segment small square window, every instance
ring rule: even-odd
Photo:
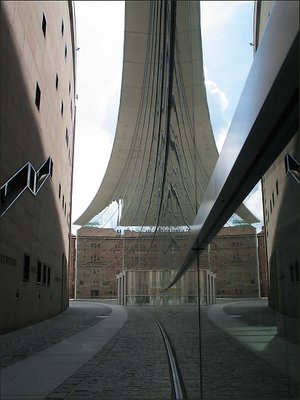
[[[36,89],[35,100],[35,104],[39,112],[40,108],[41,94],[41,92],[40,88],[37,82],[36,85]]]
[[[42,25],[42,29],[44,36],[45,38],[46,36],[46,30],[47,22],[44,14],[43,12]]]

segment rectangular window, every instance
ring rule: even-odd
[[[63,110],[64,108],[63,101],[61,101],[61,116],[63,116]]]
[[[44,36],[45,38],[46,36],[46,28],[47,22],[44,14],[43,12],[42,25],[42,29]]]
[[[91,290],[91,298],[94,298],[99,297],[99,290]]]
[[[69,145],[69,141],[68,128],[66,128],[65,138],[67,146]]]
[[[42,277],[42,263],[39,261],[38,260],[37,267],[37,283],[41,283]]]
[[[43,264],[43,279],[42,283],[45,284],[46,284],[47,276],[47,265],[45,264]]]
[[[56,73],[55,85],[56,89],[57,90],[58,90],[58,86],[59,82],[58,74]]]
[[[25,254],[24,256],[23,273],[23,281],[29,282],[30,268],[30,256],[29,256]]]
[[[51,280],[51,267],[48,267],[47,272],[47,286],[50,286]]]
[[[37,82],[36,85],[36,89],[35,100],[35,104],[39,112],[40,108],[41,94],[41,92],[40,88]]]
[[[65,43],[65,61],[67,57],[67,46]]]
[[[61,197],[61,185],[59,182],[59,193],[58,194],[60,200]]]
[[[61,30],[62,38],[64,34],[64,23],[62,19]]]
[[[278,180],[276,180],[276,191],[277,197],[279,193],[279,189]]]

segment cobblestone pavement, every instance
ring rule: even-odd
[[[59,315],[49,319],[9,333],[0,335],[0,365],[2,369],[16,362],[24,359],[34,354],[47,348],[52,345],[93,325],[101,320],[100,316],[105,316],[111,314],[111,308],[107,306],[89,302],[70,301],[70,306],[66,311]]]
[[[156,309],[148,307],[140,308],[127,308],[128,319],[118,332],[99,352],[47,396],[47,400],[163,400],[172,398],[167,357],[160,332],[153,318],[158,318],[164,326],[175,350],[177,359],[184,382],[188,400],[199,400],[202,389],[202,400],[280,400],[299,399],[298,384],[271,365],[260,358],[214,324],[208,316],[208,308],[201,307],[201,364],[199,354],[198,315],[195,307],[160,308]],[[72,329],[83,329],[100,320],[96,317],[111,312],[107,306],[86,304],[80,312],[73,303],[70,310],[53,319],[59,322],[61,334],[65,335],[65,328],[68,335],[72,334]],[[255,317],[258,321],[263,321],[261,312],[269,312],[261,308],[254,310],[254,305],[249,303],[249,307],[243,307],[243,321],[255,324]],[[39,351],[35,345],[40,332],[39,324],[35,324],[27,337],[31,338],[32,352]],[[53,336],[51,329],[57,323],[45,321],[44,334],[45,342],[42,346],[50,346],[47,334]],[[12,354],[17,354],[16,336],[14,340],[6,340],[7,360],[11,346]],[[241,312],[238,304],[225,306],[229,314]],[[17,331],[3,336],[7,336],[19,333]],[[58,327],[56,327],[57,335],[58,340]],[[23,344],[27,338],[23,338]]]
[[[47,399],[94,400],[122,400],[156,400],[171,399],[171,391],[167,356],[159,329],[149,314],[138,308],[128,308],[128,318],[124,326],[101,351],[47,397]]]

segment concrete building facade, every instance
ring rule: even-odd
[[[71,204],[75,118],[75,69],[76,39],[74,10],[72,1],[52,2],[41,1],[35,2],[1,1],[1,96],[0,171],[1,199],[0,236],[1,288],[0,292],[1,318],[1,333],[13,330],[44,319],[59,313],[68,307],[68,278],[69,244],[71,220]]]
[[[299,254],[300,232],[300,187],[299,182],[300,150],[299,131],[297,130],[288,144],[262,178],[262,189],[266,247],[269,278],[269,300],[271,307],[288,315],[299,318]],[[254,28],[254,46],[255,54],[260,48],[260,43],[264,33],[268,28],[268,22],[273,10],[274,1],[257,1],[255,5]]]

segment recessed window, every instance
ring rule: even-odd
[[[47,276],[47,265],[45,264],[43,264],[43,284],[46,284]]]
[[[278,180],[276,180],[276,191],[277,197],[279,193],[279,189]]]
[[[71,82],[69,82],[69,93],[70,95],[71,87]]]
[[[66,128],[66,131],[65,138],[67,146],[68,146],[69,142],[68,128]]]
[[[62,19],[61,30],[62,37],[64,34],[64,23]]]
[[[65,203],[64,196],[63,194],[62,201],[62,208],[64,208]]]
[[[38,260],[37,267],[37,283],[41,283],[42,277],[42,263],[39,261]]]
[[[67,57],[67,45],[65,43],[65,60]]]
[[[47,286],[50,286],[51,280],[51,267],[48,267],[47,272]]]
[[[30,256],[29,256],[25,254],[24,256],[23,273],[23,281],[29,282],[30,268]]]
[[[58,90],[58,86],[59,82],[58,74],[56,72],[56,77],[55,84],[56,90]]]
[[[63,110],[64,108],[63,101],[61,101],[61,116],[63,116]]]
[[[47,22],[44,14],[43,12],[42,25],[42,29],[44,36],[45,38],[46,36],[46,30]]]
[[[60,200],[61,197],[61,185],[59,182],[59,191],[58,194]]]
[[[39,112],[40,108],[41,94],[41,92],[40,88],[37,82],[36,85],[36,89],[35,100],[35,104]]]

